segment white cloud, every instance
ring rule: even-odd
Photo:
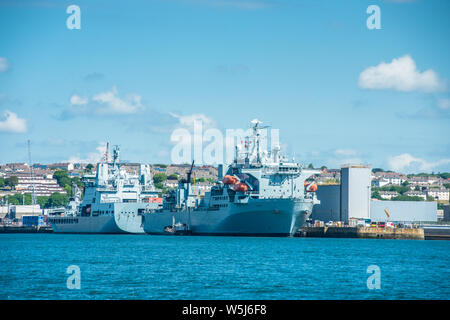
[[[137,112],[143,109],[141,102],[142,97],[136,94],[128,94],[123,100],[118,96],[118,92],[116,86],[114,86],[111,91],[102,92],[93,96],[92,100],[102,105],[98,110],[99,113],[110,114],[132,114]]]
[[[89,152],[86,156],[82,157],[79,155],[70,157],[68,161],[67,159],[65,162],[76,163],[89,163],[94,164],[100,162],[104,155],[106,151],[106,147],[107,143],[105,142],[100,142],[98,146],[96,147],[96,151],[94,152]]]
[[[355,150],[349,149],[337,149],[336,151],[335,149],[335,154],[339,156],[352,156],[356,155],[357,152]]]
[[[388,166],[390,170],[396,171],[400,171],[411,172],[419,170],[422,171],[430,171],[438,167],[443,165],[450,164],[450,159],[443,159],[433,162],[429,162],[423,159],[417,158],[407,153],[391,157],[388,160]]]
[[[8,110],[7,110],[3,112],[3,116],[4,120],[0,122],[0,131],[9,132],[20,133],[24,133],[27,131],[27,127],[26,120],[18,117],[17,114],[14,113]]]
[[[2,72],[6,72],[9,68],[9,63],[7,59],[3,57],[0,57],[0,73]]]
[[[86,105],[89,101],[90,100],[86,97],[82,97],[76,94],[74,94],[70,99],[70,103],[73,105]]]
[[[408,54],[397,59],[393,59],[392,62],[388,63],[383,62],[378,65],[367,68],[360,73],[358,85],[362,88],[369,89],[388,89],[407,92],[412,91],[425,91],[427,92],[443,90],[445,86],[442,80],[438,76],[436,72],[430,69],[423,72],[418,71],[414,61]]]
[[[82,96],[75,94],[70,97],[70,103],[60,114],[59,118],[63,120],[72,118],[76,116],[87,114],[92,115],[135,114],[145,109],[141,102],[141,96],[136,94],[129,94],[122,98],[120,97],[116,86],[113,86],[111,90],[98,93],[93,95],[92,97]]]
[[[440,109],[445,110],[450,110],[450,99],[439,99],[437,104]]]
[[[202,123],[203,129],[216,127],[216,125],[215,121],[211,118],[210,118],[203,114],[197,114],[187,115],[183,116],[172,113],[168,113],[174,118],[178,119],[180,125],[184,127],[193,128],[196,121],[200,121]]]
[[[330,167],[337,168],[341,167],[342,165],[351,164],[364,164],[364,162],[361,158],[357,157],[347,157],[343,158],[339,158],[339,159],[334,158],[330,159],[327,161],[326,162]]]

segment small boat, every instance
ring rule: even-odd
[[[182,222],[175,223],[175,217],[173,217],[173,221],[171,226],[168,226],[164,227],[164,231],[166,234],[175,235],[187,235],[191,234],[191,232],[186,224],[180,223]]]

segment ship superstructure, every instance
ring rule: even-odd
[[[284,236],[292,236],[305,222],[311,213],[314,204],[319,203],[314,193],[317,187],[313,182],[307,182],[308,178],[321,171],[309,169],[295,162],[291,162],[280,154],[280,147],[276,145],[270,153],[262,149],[261,138],[261,121],[253,120],[252,136],[246,142],[244,150],[235,147],[235,158],[232,164],[228,166],[225,176],[221,176],[219,168],[219,180],[201,200],[191,193],[190,171],[186,180],[180,181],[178,189],[167,196],[162,209],[152,210],[143,214],[144,231],[151,234],[164,234],[164,229],[176,222],[186,225],[192,234],[216,235]]]
[[[102,161],[97,164],[96,176],[89,175],[83,176],[84,187],[84,197],[81,202],[81,193],[78,191],[61,216],[48,218],[54,232],[67,233],[144,233],[141,218],[143,212],[162,207],[162,201],[154,187],[151,174],[150,166],[146,164],[139,164],[139,174],[128,173],[119,162],[120,151],[117,146],[113,152],[113,158],[110,163],[107,150]]]

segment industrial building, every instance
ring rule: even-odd
[[[317,190],[316,195],[320,203],[314,206],[312,215],[311,216],[313,220],[330,221],[341,221],[340,212],[340,191],[341,185],[337,184],[333,185],[319,185]]]
[[[389,201],[371,200],[371,193],[370,182],[371,171],[370,167],[362,165],[343,165],[341,171],[341,185],[319,185],[316,194],[321,203],[314,206],[311,220],[330,221],[341,221],[348,223],[350,219],[354,218],[359,219],[371,219],[375,221],[424,222],[437,222],[437,206],[436,202],[424,201]],[[444,210],[444,220],[447,213],[447,219],[450,219],[450,209],[448,205]]]
[[[370,208],[371,186],[371,167],[364,165],[345,165],[341,167],[340,210],[340,217],[339,221],[347,221],[351,218],[364,219],[370,218]]]
[[[43,211],[38,204],[34,205],[18,205],[0,206],[0,218],[19,219],[21,219],[23,215],[28,216],[33,216],[42,215]]]
[[[443,221],[450,222],[450,203],[449,205],[445,205],[444,208]]]
[[[428,222],[437,221],[437,203],[432,201],[383,201],[371,200],[371,217],[372,221],[387,221],[385,220],[404,222]]]

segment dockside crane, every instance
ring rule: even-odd
[[[387,221],[389,221],[390,217],[390,215],[387,207],[386,209],[385,207],[384,211],[387,217]]]

